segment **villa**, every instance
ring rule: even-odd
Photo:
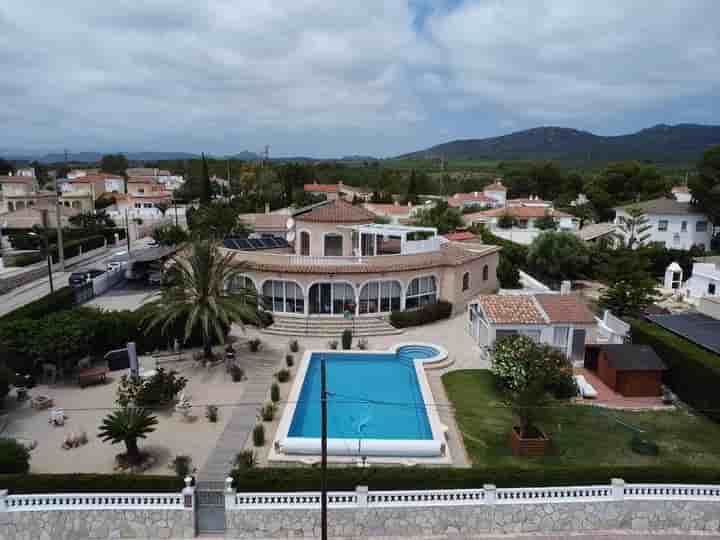
[[[506,207],[492,209],[464,215],[463,218],[468,226],[479,225],[484,225],[495,235],[508,240],[527,245],[531,243],[543,230],[537,227],[537,221],[548,216],[553,218],[559,231],[575,232],[578,228],[578,221],[574,216],[540,203],[545,202],[533,199],[522,200],[518,199],[507,203]],[[509,216],[514,219],[514,224],[508,228],[502,228],[500,220],[505,216]]]
[[[493,208],[502,207],[506,205],[507,188],[503,185],[501,180],[497,179],[492,184],[485,186],[482,192],[456,193],[447,199],[448,206],[462,210],[474,209]]]
[[[499,254],[498,246],[480,246],[464,247],[439,236],[435,228],[375,224],[376,214],[338,198],[299,210],[286,219],[286,237],[234,239],[225,239],[224,249],[234,254],[235,263],[244,270],[236,285],[253,288],[269,300],[268,308],[278,317],[302,317],[313,316],[346,317],[350,314],[360,317],[383,317],[393,311],[417,308],[443,299],[452,303],[456,314],[464,311],[466,303],[481,293],[491,293],[498,289],[496,270]]]

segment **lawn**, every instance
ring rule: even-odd
[[[513,415],[504,404],[491,372],[486,370],[459,370],[443,375],[443,381],[449,398],[455,409],[455,418],[462,433],[467,451],[474,466],[520,465],[530,468],[539,468],[545,465],[601,465],[638,466],[655,464],[668,465],[676,464],[704,466],[720,466],[720,425],[686,410],[642,412],[617,412],[590,406],[558,403],[547,409],[548,414],[541,424],[543,428],[551,437],[556,448],[555,455],[540,459],[515,458],[510,453],[508,439],[510,429],[514,422]],[[629,444],[632,433],[619,422],[645,430],[648,437],[658,444],[661,453],[657,457],[643,456],[632,452]]]

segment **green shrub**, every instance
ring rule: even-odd
[[[334,350],[335,350],[338,348],[338,344],[339,344],[337,340],[330,340],[328,343],[328,345],[329,349]]]
[[[13,257],[11,262],[11,266],[19,267],[23,267],[38,263],[39,262],[45,260],[45,258],[42,254],[38,253],[33,253],[29,254],[23,254],[17,255]]]
[[[265,442],[265,429],[263,424],[257,424],[253,430],[253,443],[255,447],[260,447],[264,446]]]
[[[256,458],[254,452],[251,450],[243,450],[236,455],[234,462],[234,467],[241,469],[248,469],[253,468],[256,464]]]
[[[356,486],[364,485],[373,490],[465,489],[477,489],[488,483],[496,485],[501,488],[545,486],[609,485],[612,478],[621,478],[630,483],[720,484],[720,467],[700,467],[684,465],[652,465],[644,464],[636,466],[619,466],[605,465],[574,467],[549,466],[533,469],[520,466],[507,466],[464,468],[414,468],[380,467],[358,468],[327,468],[328,490],[354,490]],[[320,470],[316,468],[273,468],[235,470],[231,473],[239,490],[244,492],[299,491],[315,491],[320,484]]]
[[[2,322],[15,319],[39,319],[59,311],[69,309],[75,305],[75,293],[71,287],[65,286],[39,299],[29,303],[6,314],[0,318]]]
[[[219,415],[219,410],[218,406],[210,404],[212,405],[207,405],[206,410],[206,417],[210,423],[215,423],[218,421]]]
[[[344,329],[341,336],[342,348],[344,350],[350,350],[352,346],[352,340],[353,338],[351,329]]]
[[[368,341],[366,338],[362,338],[358,340],[357,344],[357,348],[360,350],[367,350],[368,348]]]
[[[402,311],[395,311],[390,314],[390,321],[393,326],[397,328],[404,328],[422,325],[444,319],[449,318],[452,313],[452,303],[442,300],[440,300],[434,303],[426,305],[417,309]]]
[[[271,386],[271,391],[270,393],[272,402],[276,403],[280,401],[280,388],[278,384],[274,382]]]
[[[171,403],[187,384],[187,378],[180,376],[173,370],[168,372],[163,368],[158,368],[156,373],[148,379],[143,379],[122,375],[117,391],[117,402],[119,406],[126,407],[133,405],[151,408]]]
[[[291,354],[287,354],[285,360],[286,360],[286,364],[288,368],[292,367],[294,364],[294,356]]]
[[[634,343],[650,345],[669,368],[663,375],[663,380],[679,398],[715,421],[720,422],[720,366],[720,357],[711,353],[688,341],[650,322],[633,319],[631,323],[631,334]]]
[[[14,439],[4,438],[0,440],[0,474],[18,474],[27,473],[29,469],[30,454],[26,447]]]
[[[3,401],[8,394],[11,386],[14,382],[15,378],[15,374],[12,370],[4,366],[0,366],[0,410],[2,407]]]
[[[251,352],[257,352],[261,349],[262,341],[258,338],[255,338],[248,340],[248,345]]]
[[[14,494],[63,493],[150,493],[154,492],[173,493],[179,493],[185,484],[177,476],[167,475],[101,474],[8,474],[0,476],[0,485]]]
[[[264,405],[261,409],[260,413],[261,419],[265,422],[272,422],[275,416],[276,410],[276,405],[273,403],[269,403]]]
[[[241,382],[244,378],[244,371],[241,367],[234,364],[230,367],[230,371],[231,377],[233,382]]]
[[[286,369],[280,369],[276,374],[277,380],[281,383],[285,383],[289,381],[290,379],[290,372]]]
[[[289,342],[289,348],[291,352],[295,353],[299,352],[299,343],[297,339],[294,339]]]
[[[173,460],[170,465],[171,469],[175,471],[176,476],[181,479],[183,479],[191,474],[191,467],[192,461],[191,457],[186,455],[177,455]]]

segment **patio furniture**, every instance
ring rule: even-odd
[[[54,408],[50,410],[49,418],[48,422],[54,426],[63,426],[65,421],[64,410],[60,408]]]
[[[31,400],[31,407],[35,409],[42,410],[49,408],[53,405],[53,400],[48,396],[43,395],[34,396]]]
[[[575,375],[574,378],[578,388],[580,395],[584,398],[595,398],[598,396],[598,392],[595,389],[587,380],[583,375]]]
[[[96,367],[92,368],[81,369],[78,376],[79,385],[83,388],[90,384],[105,383],[106,381],[107,374],[109,370],[107,367]]]

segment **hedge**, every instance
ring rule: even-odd
[[[179,493],[184,486],[183,480],[174,475],[163,476],[159,475],[101,474],[9,474],[0,476],[0,489],[7,489],[12,494],[74,493],[121,493],[130,492],[147,493],[151,492],[172,493]]]
[[[364,485],[373,490],[469,489],[477,489],[489,483],[502,488],[517,487],[590,485],[595,484],[608,485],[612,478],[621,478],[630,483],[651,483],[720,484],[720,468],[667,465],[628,466],[616,467],[603,465],[576,467],[545,467],[530,469],[514,466],[505,466],[485,468],[420,468],[372,467],[363,469],[357,468],[329,468],[327,472],[328,490],[354,490],[356,486]],[[320,486],[320,470],[316,468],[274,468],[235,469],[232,473],[235,488],[243,492],[272,492],[317,491]]]
[[[433,303],[429,304],[417,309],[402,311],[395,311],[390,314],[390,321],[393,326],[397,328],[403,328],[422,325],[444,319],[449,318],[452,312],[452,303],[442,300]]]
[[[0,321],[5,321],[15,319],[39,319],[56,312],[70,308],[75,305],[75,293],[71,287],[65,286],[39,299],[24,305],[0,317]]]
[[[664,382],[684,401],[713,420],[720,422],[720,357],[650,322],[634,319],[631,322],[632,342],[651,346],[669,368],[663,375]]]

